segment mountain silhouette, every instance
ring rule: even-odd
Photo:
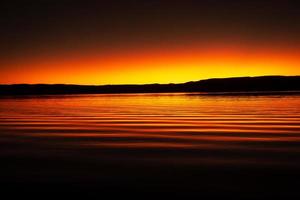
[[[249,77],[227,78],[216,78],[191,82],[176,84],[156,84],[134,85],[101,85],[97,86],[93,85],[80,85],[58,84],[24,84],[0,85],[0,95],[28,95],[51,94],[94,94],[117,93],[152,93],[175,92],[232,92],[230,93],[239,92],[253,92],[296,91],[300,91],[300,76],[261,76],[259,77]]]

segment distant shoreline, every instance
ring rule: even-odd
[[[283,92],[286,94],[300,94],[300,76],[262,76],[258,77],[249,77],[227,78],[217,78],[177,84],[156,84],[134,85],[101,85],[97,86],[93,85],[79,85],[57,84],[24,84],[0,85],[0,96],[11,95],[43,95],[66,94],[112,94],[135,93],[157,93],[202,92],[211,95],[241,95],[245,94],[249,95],[262,94],[274,94]]]

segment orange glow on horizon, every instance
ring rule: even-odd
[[[203,79],[245,76],[280,75],[300,75],[300,53],[296,50],[286,49],[281,51],[272,49],[266,49],[224,48],[193,48],[189,47],[185,49],[181,48],[166,49],[138,50],[114,52],[108,52],[103,54],[94,52],[76,55],[44,56],[35,56],[18,59],[9,63],[5,63],[7,69],[2,71],[0,82],[5,84],[24,83],[55,83],[78,84],[136,84],[159,83],[178,83]]]

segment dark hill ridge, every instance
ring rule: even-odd
[[[102,85],[100,86],[84,85],[48,84],[32,84],[0,85],[0,95],[25,95],[48,94],[90,94],[113,93],[151,93],[174,92],[256,92],[279,91],[300,91],[300,76],[262,76],[260,77],[250,77],[228,78],[220,78],[203,80],[178,84],[157,84],[135,85]]]

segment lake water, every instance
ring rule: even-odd
[[[156,191],[160,190],[185,191],[189,193],[220,194],[275,195],[299,195],[297,187],[300,183],[300,95],[210,95],[191,93],[179,93],[177,94],[131,94],[75,95],[4,97],[0,98],[0,153],[1,165],[0,180],[2,184],[66,184],[77,183],[82,185],[97,186],[108,188],[136,188],[140,191],[147,190]]]

